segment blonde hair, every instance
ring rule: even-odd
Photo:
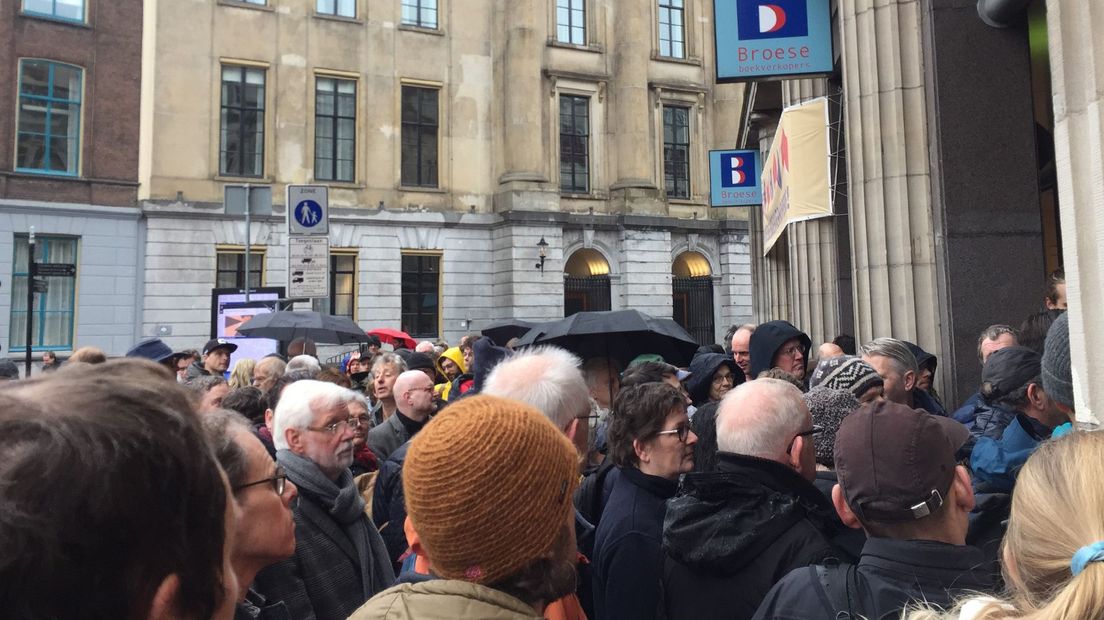
[[[1080,548],[1104,540],[1104,486],[1100,485],[1098,465],[1104,461],[1104,432],[1075,432],[1058,439],[1043,442],[1020,471],[1012,498],[1011,515],[1003,546],[1003,574],[1009,589],[1009,597],[1003,601],[995,600],[969,616],[975,620],[994,620],[1008,618],[1031,620],[1083,620],[1104,619],[1104,562],[1090,562],[1079,575],[1071,575],[1071,559]],[[915,611],[907,616],[908,620],[933,620],[959,617],[957,612],[969,601],[962,601],[950,617],[929,609]]]
[[[254,369],[256,365],[256,360],[249,358],[244,358],[236,362],[232,371],[228,382],[231,389],[246,387],[252,386],[252,377]]]

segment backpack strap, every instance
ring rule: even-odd
[[[831,606],[834,620],[861,620],[865,618],[856,588],[851,583],[854,579],[854,566],[841,564],[836,558],[827,558],[824,563],[810,566],[815,581],[821,589]]]

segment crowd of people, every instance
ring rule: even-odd
[[[52,355],[39,375],[0,383],[0,609],[10,618],[368,619],[372,618],[725,619],[906,618],[910,620],[1104,617],[1104,519],[1095,467],[1104,457],[1104,435],[1075,426],[1068,325],[1061,309],[1047,309],[1014,328],[994,324],[978,336],[982,380],[976,393],[954,408],[933,389],[938,360],[913,343],[886,337],[860,344],[845,335],[814,350],[809,336],[785,320],[732,326],[724,346],[706,345],[682,368],[652,353],[629,360],[580,357],[555,345],[512,349],[473,334],[454,347],[428,342],[391,351],[374,341],[330,364],[319,363],[314,342],[297,338],[280,354],[229,364],[235,343],[214,338],[197,351],[174,351],[158,338],[142,340],[122,360],[85,350],[60,364]]]

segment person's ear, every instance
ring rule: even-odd
[[[788,464],[796,471],[801,473],[802,461],[801,457],[807,440],[807,436],[797,436],[794,440],[790,451],[788,455]]]
[[[916,387],[916,381],[917,377],[916,373],[911,370],[909,370],[904,373],[902,378],[903,382],[904,388],[906,392],[911,391]]]
[[[958,507],[967,513],[971,512],[974,508],[976,503],[969,472],[964,466],[959,465],[955,467],[955,474],[952,484],[955,496],[955,502]]]
[[[287,428],[285,431],[285,438],[289,447],[293,452],[300,453],[302,452],[303,444],[303,433],[300,429],[292,428]]]
[[[1046,404],[1047,398],[1045,393],[1042,389],[1042,386],[1036,383],[1029,383],[1027,390],[1026,395],[1032,407],[1037,410],[1042,410],[1046,409]]]
[[[837,484],[833,486],[831,499],[834,507],[838,515],[845,526],[854,529],[861,529],[862,525],[846,501],[840,485]]]
[[[580,419],[575,417],[567,426],[565,429],[565,433],[568,439],[574,443],[574,440],[578,430]]]
[[[177,600],[179,596],[180,582],[178,575],[174,573],[166,576],[158,587],[153,597],[147,618],[150,620],[160,620],[174,617],[177,606]]]
[[[267,408],[264,415],[264,423],[270,434],[273,432],[274,426],[274,412],[272,408]]]
[[[639,462],[644,463],[650,462],[650,451],[646,442],[639,439],[634,439],[632,445]]]

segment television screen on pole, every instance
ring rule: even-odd
[[[829,0],[714,0],[714,18],[717,82],[733,82],[831,73],[833,66],[831,19]]]
[[[245,301],[244,290],[235,288],[212,288],[211,338],[225,338],[237,345],[238,349],[231,354],[230,367],[231,371],[238,360],[248,358],[258,360],[266,355],[279,352],[280,342],[266,338],[249,338],[237,334],[237,328],[255,315],[275,311],[278,300],[285,296],[283,287],[262,287],[250,289],[249,302]]]

